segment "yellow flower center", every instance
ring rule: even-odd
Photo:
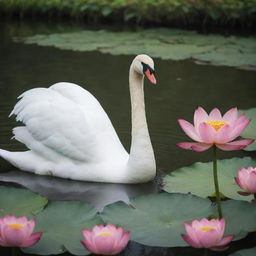
[[[209,226],[203,226],[205,227],[201,227],[200,230],[203,231],[209,231],[215,229]]]
[[[103,232],[105,233],[100,233],[99,236],[106,237],[113,235],[109,232]]]
[[[8,227],[12,229],[22,229],[24,226],[22,224],[16,223],[12,223],[14,224],[8,224]]]
[[[227,123],[223,121],[217,120],[212,120],[210,121],[206,121],[205,123],[210,125],[211,126],[217,131],[226,125],[227,125]]]

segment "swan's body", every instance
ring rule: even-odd
[[[122,145],[107,115],[95,97],[80,86],[70,83],[57,83],[48,88],[37,88],[29,90],[22,94],[19,101],[15,106],[11,114],[15,114],[17,121],[23,122],[25,126],[13,128],[14,138],[27,146],[30,150],[23,152],[11,152],[4,150],[0,150],[0,155],[15,166],[23,170],[43,175],[50,175],[77,180],[120,183],[140,183],[149,181],[154,178],[156,170],[154,155],[147,127],[145,112],[143,82],[145,73],[151,81],[155,82],[152,72],[154,65],[152,59],[146,55],[138,55],[131,64],[129,78],[132,109],[132,140],[130,156]]]

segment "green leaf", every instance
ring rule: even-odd
[[[220,18],[221,14],[219,10],[214,9],[210,9],[209,12],[209,16],[214,20],[218,20]]]
[[[47,199],[31,192],[25,189],[16,188],[3,186],[0,186],[0,215],[1,217],[7,214],[12,214],[16,216],[17,217],[23,216],[27,216],[30,218],[32,218],[39,212],[44,208],[48,201]]]
[[[109,16],[112,12],[112,8],[109,6],[105,6],[101,11],[102,15],[106,17],[107,16]]]
[[[202,197],[206,197],[214,195],[215,191],[212,170],[212,162],[204,163],[199,162],[190,166],[181,168],[176,170],[172,172],[164,178],[164,191],[171,193],[191,193],[198,196]],[[243,196],[237,193],[237,191],[241,191],[240,187],[236,183],[234,179],[237,175],[238,170],[243,167],[247,168],[249,166],[256,166],[256,161],[248,157],[243,158],[236,158],[221,160],[218,161],[218,176],[220,191],[222,194],[229,198],[241,200],[247,200],[249,201],[253,199],[253,196]]]
[[[241,135],[242,137],[247,138],[255,139],[256,141],[256,108],[252,108],[252,109],[245,110],[241,110],[240,113],[245,113],[247,118],[251,118],[252,119],[251,121],[244,131]],[[256,150],[256,142],[253,143],[244,149],[244,150],[248,151],[252,151]]]
[[[42,237],[38,243],[31,247],[23,249],[24,252],[28,253],[44,255],[57,254],[63,253],[66,250],[76,255],[86,255],[91,254],[81,245],[80,240],[83,239],[82,232],[81,230],[84,228],[90,229],[94,226],[102,222],[100,218],[96,215],[96,211],[92,207],[87,204],[82,203],[78,202],[66,201],[57,201],[55,202],[50,202],[43,212],[40,213],[37,218],[36,231],[40,231],[43,232]]]
[[[211,216],[212,209],[210,200],[196,197],[192,195],[170,194],[162,193],[160,194],[156,194],[138,197],[130,201],[130,205],[128,205],[123,202],[117,202],[106,207],[101,215],[101,216],[105,222],[123,226],[127,231],[131,231],[131,240],[147,245],[154,246],[172,247],[179,246],[188,246],[181,237],[181,233],[185,233],[183,221],[191,221],[195,219]]]
[[[230,255],[231,256],[255,256],[256,254],[256,247],[248,249],[246,249],[238,251]]]
[[[254,56],[253,52],[242,52],[242,46],[238,45],[232,45],[234,46],[227,44],[229,45],[224,45],[220,48],[216,48],[212,51],[205,52],[193,55],[194,58],[203,61],[205,61],[217,66],[221,65],[234,67],[245,66],[256,66],[255,56]]]
[[[82,7],[79,8],[79,11],[83,12],[88,9],[89,5],[88,4],[84,4],[80,6]]]
[[[240,239],[244,237],[245,236],[247,232],[252,232],[256,231],[256,207],[255,203],[251,203],[242,201],[232,200],[228,200],[221,203],[222,206],[223,216],[225,218],[226,224],[225,234],[234,234],[236,235],[236,239]]]
[[[137,197],[130,202],[130,206],[121,201],[107,206],[101,214],[101,216],[105,222],[123,226],[127,231],[131,231],[131,239],[142,244],[153,246],[171,247],[184,246],[188,246],[181,237],[181,234],[185,233],[184,226],[185,221],[191,222],[195,219],[199,219],[216,215],[217,212],[216,207],[210,200],[201,198],[192,195],[172,194],[163,193]],[[226,221],[225,235],[235,234],[235,241],[246,236],[248,232],[252,232],[256,231],[256,208],[254,203],[234,200],[222,201],[222,207],[223,215]]]
[[[137,18],[139,14],[136,12],[131,12],[126,14],[125,13],[124,20],[127,21],[128,21],[134,18]]]
[[[240,67],[244,69],[255,69],[256,65],[256,39],[252,37],[250,38],[230,36],[226,37],[219,35],[202,35],[192,31],[176,30],[158,28],[160,29],[153,29],[139,30],[135,32],[115,32],[103,30],[95,31],[86,30],[73,33],[67,33],[47,35],[37,35],[25,38],[21,40],[13,39],[24,42],[28,44],[35,43],[42,46],[53,46],[62,49],[68,49],[78,51],[90,51],[97,50],[104,53],[117,54],[137,54],[143,52],[155,57],[159,57],[163,59],[181,60],[194,58],[193,59],[215,65],[223,65],[236,67]],[[130,12],[125,14],[125,21],[139,17],[136,12]],[[109,7],[105,7],[101,10],[106,17],[113,10]]]

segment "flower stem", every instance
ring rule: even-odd
[[[214,181],[215,189],[216,201],[218,212],[218,217],[221,218],[222,218],[221,200],[220,196],[218,180],[217,167],[217,149],[215,145],[213,147],[213,171]]]

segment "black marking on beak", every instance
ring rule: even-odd
[[[143,67],[143,73],[145,73],[148,69],[150,73],[151,74],[155,74],[154,68],[153,70],[149,65],[144,63],[145,62],[141,62],[141,63]]]

